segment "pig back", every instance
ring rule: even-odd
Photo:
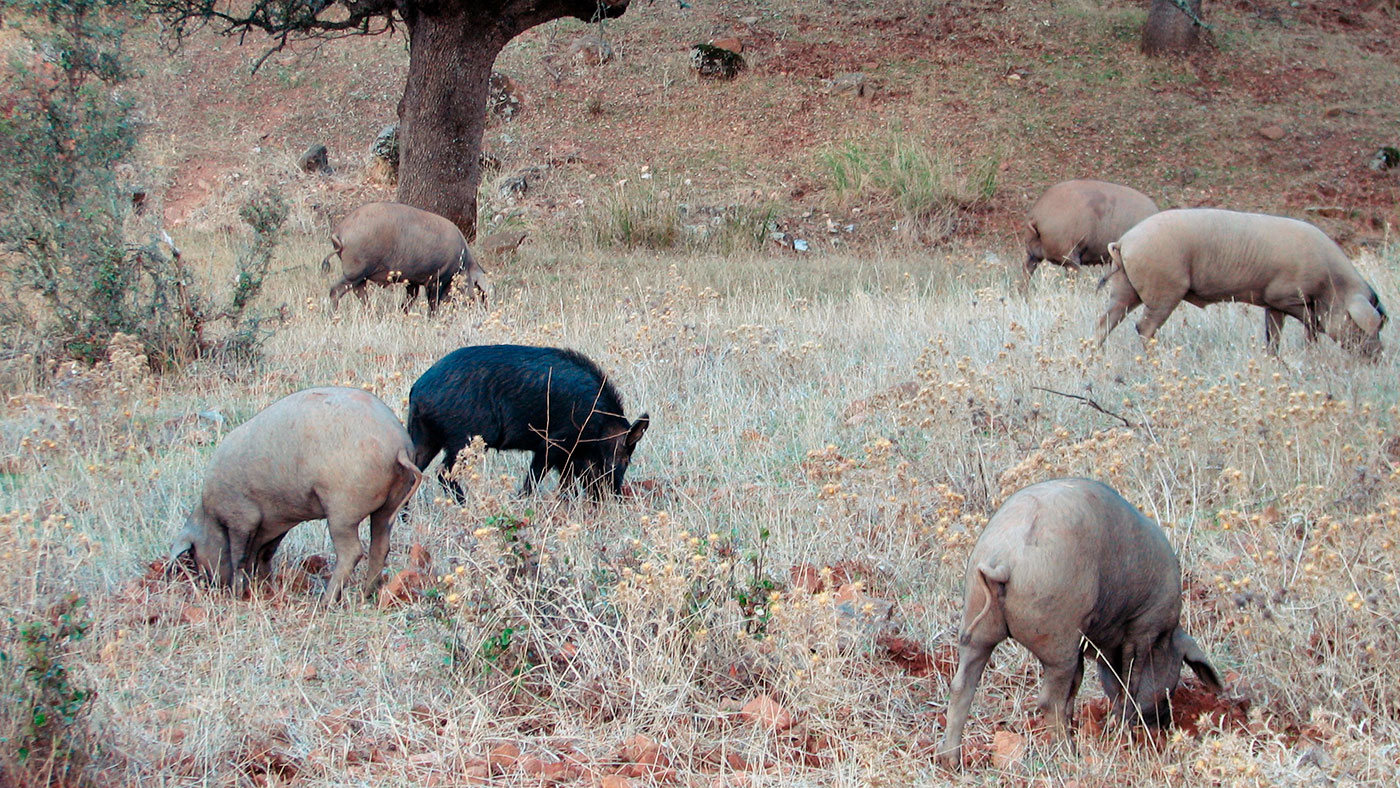
[[[1046,259],[1057,260],[1067,256],[1077,244],[1082,244],[1084,261],[1090,263],[1107,262],[1107,246],[1143,219],[1157,212],[1157,205],[1148,196],[1127,186],[1094,180],[1073,180],[1057,184],[1046,191],[1032,207],[1030,215],[1038,230],[1045,250]]]
[[[337,227],[335,231],[345,251],[341,254],[347,276],[354,278],[395,271],[405,280],[420,282],[464,264],[465,240],[459,229],[444,217],[406,205],[380,202],[364,205],[352,212]]]
[[[1189,293],[1204,302],[1231,300],[1262,305],[1268,303],[1267,294],[1320,294],[1334,278],[1350,279],[1357,276],[1344,252],[1319,229],[1310,224],[1291,218],[1214,209],[1180,209],[1162,212],[1143,221],[1119,240],[1126,275],[1139,292],[1152,288],[1157,280],[1186,281]]]
[[[223,507],[254,502],[265,518],[314,519],[325,516],[321,499],[330,496],[373,497],[395,483],[399,452],[412,453],[412,444],[394,413],[375,396],[361,389],[326,387],[299,391],[271,405],[228,434],[213,455],[204,481],[203,497],[206,510],[214,513]]]
[[[1080,633],[1104,648],[1115,647],[1121,639],[1123,622],[1145,614],[1170,616],[1173,624],[1179,611],[1179,571],[1176,556],[1161,529],[1107,485],[1088,479],[1059,479],[1033,485],[1014,494],[993,517],[973,552],[973,561],[999,562],[1011,568],[1004,606],[1011,634],[1038,632],[1047,637]]]

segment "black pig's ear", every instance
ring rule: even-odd
[[[1183,662],[1191,669],[1210,691],[1216,694],[1224,693],[1223,686],[1215,670],[1196,641],[1178,627],[1174,634],[1174,638],[1183,655]]]
[[[627,448],[631,449],[638,443],[649,427],[649,415],[644,413],[633,423],[628,432],[626,437],[625,444]]]

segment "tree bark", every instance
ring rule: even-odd
[[[1172,0],[1152,0],[1141,43],[1142,52],[1150,56],[1184,54],[1195,48],[1199,42],[1201,27]],[[1201,0],[1186,0],[1186,5],[1197,18],[1201,19]]]
[[[405,89],[398,106],[400,155],[397,201],[447,217],[462,230],[469,243],[476,238],[477,192],[481,180],[480,149],[485,127],[490,74],[499,51],[515,36],[538,24],[570,15],[587,20],[598,15],[613,18],[625,12],[630,0],[449,0],[436,3],[403,3],[401,12],[409,33],[409,66]]]
[[[418,12],[405,20],[409,29],[409,66],[404,92],[398,105],[400,154],[398,201],[448,218],[461,229],[469,242],[476,236],[477,191],[481,175],[478,155],[484,130],[489,77],[497,55],[514,33],[502,28],[500,17],[481,16],[450,4],[445,13]]]

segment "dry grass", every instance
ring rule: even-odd
[[[1018,646],[1002,646],[975,702],[964,783],[1211,785],[1390,782],[1400,733],[1396,565],[1400,494],[1395,353],[1373,366],[1352,362],[1327,340],[1310,349],[1290,326],[1282,363],[1263,355],[1260,313],[1240,307],[1182,308],[1148,351],[1123,327],[1100,355],[1085,344],[1103,300],[1087,277],[1046,276],[1029,301],[1010,295],[1010,268],[974,252],[915,257],[615,255],[534,245],[497,278],[493,310],[454,309],[435,319],[397,312],[398,291],[327,315],[318,237],[295,238],[267,299],[287,312],[258,369],[199,367],[160,380],[146,377],[119,355],[111,366],[63,374],[51,389],[13,391],[0,412],[0,598],[5,618],[29,622],[68,590],[89,598],[94,628],[63,657],[77,684],[99,693],[77,731],[92,782],[105,785],[466,785],[482,776],[490,748],[512,742],[530,757],[579,760],[572,783],[627,769],[638,783],[857,785],[939,782],[926,747],[940,732],[965,557],[991,510],[1015,487],[1067,473],[1102,477],[1166,526],[1187,571],[1186,622],[1251,710],[1152,742],[1100,726],[1090,705],[1077,756],[1042,745],[1031,720],[1038,669]],[[472,500],[457,509],[426,483],[395,533],[390,568],[403,570],[414,542],[432,554],[428,592],[407,606],[317,609],[318,576],[298,567],[330,547],[319,523],[296,528],[282,548],[279,581],[243,602],[144,575],[178,528],[219,434],[284,394],[317,383],[364,385],[401,412],[410,383],[440,355],[467,342],[554,343],[583,349],[614,375],[631,415],[648,409],[654,421],[629,475],[634,496],[596,506],[553,494],[513,498],[525,458],[492,454],[464,463]],[[782,733],[738,721],[735,706],[763,692],[799,719]],[[1003,774],[987,762],[993,731],[1014,731],[1038,743]],[[910,676],[877,636],[890,628],[934,657],[926,676]],[[1396,256],[1359,260],[1381,293],[1397,293]],[[796,588],[789,571],[805,565],[837,567],[820,594]],[[185,242],[187,255],[227,260],[227,239]],[[1035,386],[1092,398],[1122,421]],[[508,784],[539,784],[520,765],[496,778]]]

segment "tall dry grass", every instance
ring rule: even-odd
[[[7,620],[32,621],[67,591],[88,597],[92,634],[62,651],[75,682],[98,693],[74,728],[84,774],[98,785],[464,785],[482,779],[487,752],[506,742],[541,760],[576,759],[578,784],[637,763],[637,734],[661,748],[635,782],[837,786],[942,783],[927,750],[940,731],[966,555],[993,508],[1015,488],[1056,475],[1088,475],[1106,480],[1165,526],[1186,571],[1186,623],[1250,711],[1147,742],[1114,728],[1080,731],[1077,754],[1044,743],[1031,720],[1039,668],[1019,646],[1003,645],[981,686],[967,737],[974,765],[954,782],[1130,785],[1389,784],[1399,735],[1396,539],[1400,536],[1400,448],[1394,351],[1374,366],[1352,361],[1328,340],[1310,348],[1290,325],[1281,361],[1264,355],[1260,312],[1241,307],[1181,308],[1147,350],[1123,327],[1099,353],[1086,342],[1104,299],[1089,277],[1045,276],[1028,300],[1012,294],[1010,267],[977,250],[934,257],[616,255],[533,246],[495,278],[497,298],[488,311],[458,305],[435,318],[398,312],[396,290],[328,314],[317,237],[290,243],[265,300],[284,317],[256,369],[202,365],[156,380],[126,358],[60,375],[52,388],[12,390],[0,410],[0,605]],[[368,387],[401,413],[414,378],[451,348],[493,341],[578,347],[613,375],[631,416],[647,409],[653,420],[628,477],[635,495],[595,506],[548,490],[532,499],[512,496],[526,459],[488,452],[463,463],[471,499],[454,507],[426,482],[393,535],[392,570],[405,569],[414,542],[431,553],[428,592],[407,606],[317,609],[318,576],[298,569],[307,556],[331,552],[319,523],[295,528],[280,551],[281,579],[245,602],[148,575],[196,495],[203,466],[222,433],[291,390],[330,383]],[[735,706],[766,692],[799,720],[781,733],[737,720]],[[911,677],[881,635],[890,630],[933,655],[931,675]],[[1033,747],[1020,761],[997,767],[987,757],[996,730],[1027,736]],[[1394,253],[1358,261],[1384,296],[1400,286]],[[816,594],[793,581],[804,565],[836,567]],[[184,246],[218,270],[227,242],[214,238]],[[9,760],[24,720],[1,713]],[[507,784],[539,784],[520,763],[495,778]],[[23,686],[13,661],[1,680]],[[0,642],[13,654],[14,624]]]

